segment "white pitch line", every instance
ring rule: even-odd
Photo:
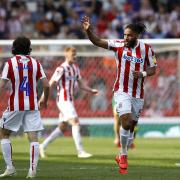
[[[67,169],[78,170],[80,169],[81,170],[93,170],[102,169],[102,167],[86,167],[88,168],[84,167],[71,167]],[[113,167],[106,166],[108,167],[103,167],[103,169],[116,169],[119,167],[111,166]],[[18,169],[16,168],[17,173],[19,170],[19,172],[23,171],[27,171],[30,169],[22,168]],[[38,167],[37,171],[42,171],[40,170],[47,171],[50,169],[39,169]],[[179,165],[180,167],[180,162]]]

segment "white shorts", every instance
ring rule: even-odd
[[[32,111],[28,110],[24,111],[9,111],[7,110],[3,113],[2,118],[0,121],[0,127],[6,129],[17,132],[22,124],[22,126],[24,130],[24,132],[39,131],[44,129],[43,126],[40,115],[40,112],[37,110]]]
[[[67,121],[71,119],[77,118],[78,116],[76,112],[76,110],[74,106],[74,103],[71,101],[59,101],[61,102],[57,102],[57,105],[60,111],[59,117],[59,121],[61,122],[63,121]]]
[[[133,120],[138,121],[138,120],[140,116],[140,114],[143,108],[144,102],[144,100],[143,99],[131,97],[129,94],[122,92],[115,92],[114,95],[115,104],[117,112],[118,112],[119,116],[124,115],[122,114],[132,113],[133,117]]]

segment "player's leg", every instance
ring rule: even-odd
[[[120,121],[118,113],[115,111],[117,110],[113,111],[114,119],[114,136],[115,134],[114,144],[118,146],[119,147],[121,147],[120,142],[120,127],[119,129],[120,125]]]
[[[12,149],[11,140],[9,139],[10,135],[11,132],[14,131],[16,132],[19,128],[20,127],[23,115],[23,113],[14,111],[16,112],[5,111],[3,114],[2,119],[0,122],[0,132],[1,142],[1,146],[3,157],[5,161],[6,165],[6,169],[4,173],[0,175],[0,177],[12,176],[16,174],[16,172],[15,168],[13,164],[12,155]]]
[[[27,177],[28,177],[32,178],[36,176],[36,172],[39,156],[39,147],[38,136],[38,132],[27,132],[28,137],[30,144],[30,151],[29,149],[30,155],[30,164],[29,171]]]
[[[128,141],[130,134],[130,132],[133,120],[132,122],[132,114],[130,113],[125,113],[127,114],[123,114],[120,116],[121,120],[120,134],[121,140],[121,153],[122,155],[126,155],[129,153],[127,152],[128,148],[127,150],[128,145]]]
[[[118,134],[120,134],[119,130],[120,132],[120,126],[119,122],[120,124],[119,116],[116,109],[116,104],[113,96],[112,101],[112,106],[114,121],[114,137],[115,135],[114,144],[117,145],[119,148],[120,146],[120,135]]]
[[[72,119],[69,119],[68,123],[69,122],[71,124],[72,128],[72,136],[75,143],[76,148],[78,153],[78,157],[81,158],[88,158],[92,156],[92,154],[86,152],[86,150],[85,152],[82,144],[82,140],[80,130],[80,126],[78,117]]]
[[[63,136],[63,132],[65,131],[67,125],[66,124],[68,123],[62,122],[51,132],[51,133],[40,145],[40,155],[43,159],[44,158],[47,156],[45,154],[45,150],[49,144],[50,143],[52,142],[57,138],[61,136]]]
[[[137,126],[138,120],[140,116],[140,114],[142,110],[144,102],[144,100],[140,99],[132,98],[132,109],[133,121],[132,126],[130,130],[130,134],[128,142],[128,148],[134,148],[134,143],[133,143],[137,129]]]
[[[120,153],[116,158],[117,163],[118,161],[119,168],[119,172],[122,173],[127,173],[126,168],[127,170],[128,164],[127,160],[128,150],[128,139],[130,134],[130,130],[132,126],[133,119],[131,111],[131,98],[128,94],[124,93],[118,93],[120,92],[116,93],[115,94],[116,108],[121,120],[120,134],[121,144],[121,149]]]
[[[41,158],[45,158],[46,157],[45,150],[49,144],[49,143],[53,142],[56,138],[63,136],[63,132],[66,130],[67,124],[64,120],[66,111],[66,105],[58,103],[57,106],[58,104],[58,108],[60,112],[59,115],[59,124],[51,133],[40,145],[40,154]]]
[[[30,145],[30,151],[29,149],[30,155],[30,164],[28,173],[27,178],[33,178],[36,176],[36,172],[39,158],[39,145],[38,136],[38,132],[44,129],[43,126],[40,115],[40,112],[36,110],[37,111],[25,111],[25,112],[22,125],[23,125],[24,131],[25,132],[27,133]]]
[[[0,177],[3,177],[12,176],[16,174],[16,172],[15,168],[13,164],[12,155],[12,147],[11,142],[9,138],[11,131],[9,130],[0,128],[1,140],[1,147],[4,160],[6,164],[6,169],[4,173],[2,174],[0,174]]]
[[[136,146],[135,145],[135,141],[138,130],[138,122],[135,126],[134,131],[134,138],[133,142],[130,147],[130,149],[134,149]]]
[[[72,136],[75,143],[76,148],[78,152],[83,151],[82,140],[80,132],[80,127],[78,118],[76,117],[77,118],[69,119],[68,121],[71,126],[72,126]]]
[[[132,123],[132,126],[130,130],[130,134],[128,140],[128,150],[129,148],[133,149],[135,146],[133,142],[134,142],[135,132],[135,128],[137,124],[136,120],[135,122],[134,120]]]

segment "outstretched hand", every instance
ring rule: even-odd
[[[91,89],[91,93],[94,95],[98,95],[98,90],[96,89]]]
[[[84,16],[81,21],[82,22],[82,26],[84,30],[87,30],[90,26],[90,22],[89,17],[85,16]]]

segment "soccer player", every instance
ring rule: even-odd
[[[98,91],[96,89],[92,89],[88,86],[86,85],[82,79],[80,74],[80,70],[76,64],[75,65],[76,53],[76,49],[73,47],[66,47],[64,51],[65,57],[65,61],[58,67],[56,69],[52,77],[51,78],[49,83],[51,89],[53,86],[57,87],[57,105],[60,112],[59,117],[59,124],[57,128],[48,136],[40,146],[40,154],[42,158],[46,158],[45,151],[46,147],[47,149],[48,144],[54,140],[58,137],[63,135],[67,128],[68,123],[72,126],[72,132],[73,140],[74,140],[78,155],[79,158],[87,158],[92,156],[92,154],[86,152],[83,147],[82,144],[80,132],[80,126],[78,117],[74,104],[74,100],[73,95],[76,82],[81,89],[91,93],[92,94],[97,94]]]
[[[38,161],[39,156],[39,152],[38,131],[42,130],[43,126],[41,120],[39,109],[47,107],[47,103],[49,94],[49,84],[43,69],[40,63],[30,56],[31,48],[31,43],[29,39],[23,36],[22,37],[18,37],[13,41],[12,50],[13,57],[8,60],[5,64],[0,81],[0,93],[7,83],[11,83],[10,84],[12,88],[10,97],[8,102],[8,106],[6,110],[3,114],[0,123],[1,146],[2,150],[3,157],[7,166],[5,172],[0,175],[0,179],[2,177],[12,176],[16,174],[16,172],[12,158],[12,147],[11,142],[9,138],[12,131],[18,131],[21,125],[23,126],[24,132],[26,132],[30,143],[30,165],[28,174],[26,178],[32,178],[36,176],[36,172]],[[42,81],[44,96],[37,102],[37,93],[36,88],[38,80]]]
[[[138,40],[139,36],[145,31],[145,26],[141,23],[132,23],[126,26],[124,30],[124,40],[104,40],[98,37],[93,33],[89,18],[86,15],[82,20],[82,27],[86,32],[88,37],[93,44],[99,47],[113,51],[115,54],[117,66],[117,75],[114,86],[114,97],[116,105],[116,108],[121,120],[120,136],[121,140],[121,150],[120,154],[116,156],[116,161],[119,167],[119,173],[125,174],[129,172],[127,170],[128,166],[127,155],[127,147],[129,143],[128,141],[133,139],[134,128],[138,120],[141,111],[143,107],[144,99],[144,83],[145,77],[154,75],[156,71],[156,60],[154,52],[151,46],[142,42],[143,41]]]

